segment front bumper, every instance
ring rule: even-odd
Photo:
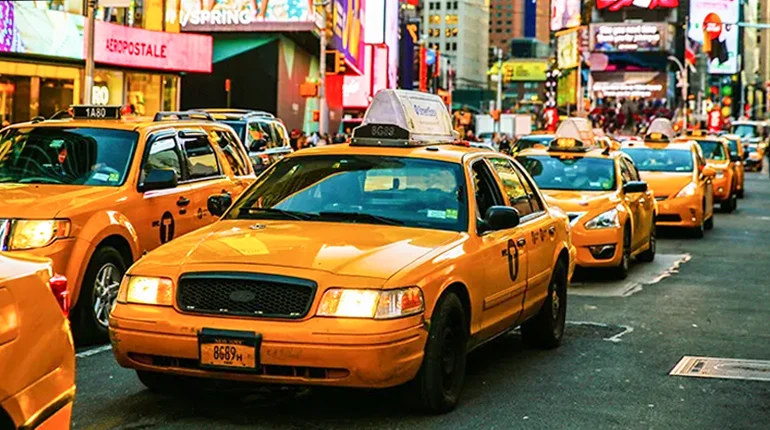
[[[121,366],[134,369],[195,377],[279,384],[377,388],[397,386],[414,378],[421,366],[428,331],[422,315],[384,321],[314,317],[300,321],[282,321],[182,314],[171,308],[126,304],[119,304],[112,313],[110,320],[110,337],[115,357]],[[199,364],[198,332],[203,328],[252,331],[261,334],[260,365],[252,372],[204,369]]]
[[[693,197],[674,198],[658,201],[658,210],[657,214],[656,225],[666,227],[697,227],[701,225],[704,219],[704,213],[701,200],[698,196],[691,196]]]
[[[621,263],[622,255],[621,246],[623,238],[623,233],[622,228],[611,228],[592,230],[588,230],[582,227],[573,227],[571,234],[572,242],[577,249],[576,260],[577,265],[583,267],[612,267],[617,266]]]

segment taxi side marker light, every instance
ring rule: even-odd
[[[676,376],[729,379],[748,380],[770,382],[770,360],[757,360],[725,358],[690,356],[683,356],[682,358],[669,373],[670,376]]]

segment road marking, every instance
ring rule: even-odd
[[[101,346],[82,351],[75,354],[76,358],[84,358],[99,354],[105,352],[112,350],[112,345],[104,345]]]
[[[619,328],[623,329],[623,331],[612,336],[603,339],[603,340],[615,343],[621,342],[621,337],[629,333],[633,332],[634,329],[632,327],[624,325],[611,325],[603,323],[594,322],[586,321],[567,321],[567,325],[598,327],[609,329],[614,329]]]
[[[627,279],[621,281],[613,280],[600,280],[588,282],[572,282],[568,291],[570,295],[601,297],[628,297],[643,290],[643,288],[657,283],[664,279],[677,273],[681,265],[691,260],[691,254],[659,254],[652,263],[638,263],[633,265]]]
[[[770,221],[770,216],[750,216],[747,218],[752,219],[756,219],[764,221]]]
[[[668,375],[676,376],[729,379],[750,380],[770,382],[770,360],[753,360],[709,357],[684,356],[671,371]]]

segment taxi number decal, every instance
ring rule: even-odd
[[[512,281],[516,281],[519,271],[519,253],[518,248],[515,243],[513,239],[509,239],[507,247],[507,253],[509,269],[509,274]]]
[[[173,216],[170,211],[165,211],[162,216],[159,225],[159,232],[160,240],[161,244],[165,244],[173,239],[175,231],[175,224]]]

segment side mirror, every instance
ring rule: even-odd
[[[738,162],[742,161],[741,157],[737,155],[731,155],[730,157],[730,161],[733,162]]]
[[[220,217],[224,214],[227,209],[231,206],[232,202],[232,198],[230,194],[224,193],[210,196],[207,201],[207,209],[213,216]]]
[[[747,147],[743,154],[743,160],[747,160],[749,157],[749,152]]]
[[[263,139],[258,139],[253,141],[252,141],[250,149],[252,151],[258,151],[264,149],[267,145],[267,140]]]
[[[631,193],[643,193],[648,191],[648,186],[647,182],[643,181],[629,181],[623,185],[623,191],[628,194]]]
[[[484,219],[484,221],[488,229],[494,231],[513,228],[519,225],[520,221],[520,216],[518,210],[514,208],[506,206],[491,206],[486,212]]]
[[[178,178],[176,172],[170,169],[152,169],[147,175],[142,185],[141,183],[140,191],[144,192],[175,188],[178,184]]]
[[[701,173],[704,177],[711,178],[715,177],[716,175],[716,170],[713,168],[709,166],[705,166],[701,171]]]

